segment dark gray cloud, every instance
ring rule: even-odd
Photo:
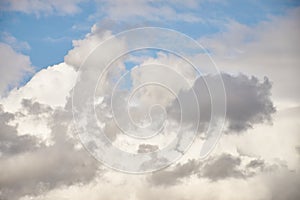
[[[271,120],[271,114],[275,112],[275,109],[272,102],[270,98],[271,94],[271,88],[272,86],[269,80],[265,77],[263,82],[260,82],[256,77],[252,76],[251,78],[241,74],[235,77],[227,74],[222,75],[226,91],[227,99],[227,116],[229,123],[229,130],[238,131],[244,130],[252,127],[255,123],[260,123]]]
[[[54,188],[58,188],[65,185],[73,185],[78,183],[91,181],[95,176],[99,167],[97,162],[82,148],[75,148],[76,140],[67,134],[72,121],[72,114],[64,110],[54,110],[51,115],[49,122],[54,143],[53,145],[40,144],[37,138],[28,135],[20,136],[17,134],[16,127],[6,124],[14,118],[13,114],[4,112],[0,109],[0,124],[1,128],[0,137],[1,141],[0,146],[1,153],[0,162],[0,200],[13,200],[25,195],[36,195],[47,191]],[[46,106],[25,101],[25,106],[30,112],[39,113],[43,110],[47,112]]]
[[[239,157],[235,157],[229,154],[223,154],[213,158],[211,158],[205,162],[202,162],[198,160],[189,160],[183,164],[178,164],[171,169],[165,169],[154,173],[147,179],[152,185],[161,186],[159,185],[166,186],[175,185],[180,183],[182,179],[186,178],[190,178],[192,175],[196,175],[200,178],[207,178],[213,181],[218,181],[216,180],[224,179],[229,177],[240,178],[244,178],[246,175],[241,171],[236,168],[241,165],[241,160]]]
[[[226,118],[228,125],[225,133],[239,132],[253,127],[254,124],[261,123],[267,121],[271,122],[271,114],[275,112],[275,109],[271,100],[271,82],[266,78],[261,82],[255,76],[249,77],[242,74],[235,76],[223,73],[221,75],[224,83],[226,94],[227,108]],[[209,83],[211,88],[214,88],[214,80],[218,77],[209,75],[207,76],[198,78],[190,90],[180,92],[178,96],[180,102],[187,102],[192,101],[190,97],[191,93],[195,92],[200,110],[200,129],[202,132],[211,118],[211,101],[209,92],[206,83]],[[193,105],[193,101],[189,104],[183,104],[187,106],[181,109],[187,110],[189,114],[184,119],[183,123],[196,123],[194,119],[197,119],[197,110]],[[168,108],[168,113],[174,116],[177,114],[177,110],[175,104]]]
[[[222,154],[222,155],[209,161],[203,167],[198,175],[200,177],[204,177],[209,179],[213,181],[217,181],[218,180],[232,177],[233,178],[243,178],[245,177],[244,173],[240,170],[237,168],[239,167],[241,163],[241,159],[239,157],[235,157],[229,154]]]
[[[163,186],[177,185],[176,184],[180,183],[181,179],[185,178],[189,178],[192,175],[197,173],[201,164],[198,161],[194,160],[189,160],[187,163],[183,164],[177,164],[171,171],[166,169],[160,171],[154,172],[150,177],[149,175],[148,181],[153,185],[158,186],[162,185]]]
[[[251,160],[246,166],[248,168],[260,168],[262,171],[265,167],[265,162],[263,160],[257,159],[253,159],[255,160]]]

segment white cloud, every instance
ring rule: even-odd
[[[149,21],[174,21],[195,22],[199,22],[203,21],[198,16],[188,11],[195,9],[199,6],[199,1],[191,0],[186,1],[182,1],[174,0],[166,2],[161,0],[157,1],[147,0],[142,0],[138,1],[132,0],[113,0],[109,1],[105,0],[97,0],[100,5],[100,11],[105,13],[106,17],[111,20],[122,21],[128,20],[142,22],[141,19]]]
[[[16,88],[11,91],[8,96],[0,100],[6,110],[11,112],[15,112],[21,107],[21,103],[23,99],[31,99],[34,101],[54,107],[60,106],[63,107],[66,103],[70,91],[75,83],[77,74],[72,67],[64,63],[60,63],[62,64],[52,66],[42,70],[35,74],[29,82],[24,86],[18,89]]]
[[[11,34],[7,32],[4,32],[0,34],[1,36],[1,40],[5,43],[12,47],[14,50],[19,52],[26,51],[30,50],[31,47],[30,46],[27,42],[19,41],[12,35]]]
[[[299,23],[300,13],[300,8],[291,9],[285,16],[270,17],[269,21],[264,21],[254,26],[248,26],[232,21],[227,26],[227,31],[199,39],[200,43],[213,52],[213,57],[220,69],[227,72],[236,73],[240,72],[260,77],[267,76],[273,84],[273,96],[277,105],[293,106],[299,103],[300,98],[299,94],[300,88],[300,83],[299,79],[300,69],[299,67],[300,63],[299,55],[300,49],[298,44],[300,43],[300,27]]]
[[[106,30],[102,30],[101,28],[96,25],[94,25],[91,29],[91,33],[87,34],[85,38],[81,40],[74,40],[73,43],[73,49],[71,49],[65,57],[64,59],[66,63],[76,68],[77,69],[82,65],[85,60],[95,48],[108,38],[112,36],[111,32]],[[105,52],[108,53],[108,52],[109,51]]]
[[[54,14],[65,15],[74,14],[80,11],[80,7],[78,4],[87,0],[66,0],[62,1],[58,0],[5,0],[1,2],[0,7],[1,10],[16,11],[23,12],[28,14],[45,15]]]
[[[26,75],[33,72],[33,70],[29,57],[19,53],[13,50],[9,45],[2,43],[0,43],[0,53],[1,57],[0,62],[0,72],[1,76],[0,83],[0,96],[1,96],[10,89],[18,85]]]

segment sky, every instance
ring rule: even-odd
[[[193,200],[205,199],[212,200],[300,200],[300,92],[299,69],[300,38],[300,2],[295,0],[238,1],[234,0],[169,0],[64,0],[0,0],[0,200],[102,199],[111,200],[117,199],[148,200],[156,199]]]

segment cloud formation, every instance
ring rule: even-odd
[[[13,88],[17,86],[23,79],[27,75],[32,73],[33,72],[33,68],[31,64],[30,59],[29,57],[19,53],[12,49],[12,47],[6,44],[2,43],[0,43],[0,52],[1,56],[0,65],[0,72],[1,76],[0,83],[0,96],[3,96],[8,90]]]
[[[269,80],[265,77],[263,82],[259,81],[255,76],[249,77],[243,74],[233,75],[222,73],[222,77],[226,93],[226,111],[227,129],[226,133],[230,134],[231,133],[244,131],[256,124],[271,121],[271,116],[275,111],[271,98],[271,88],[272,86]],[[187,101],[187,102],[191,101],[189,97],[194,91],[196,94],[200,110],[200,125],[202,124],[208,123],[211,118],[211,104],[209,91],[207,87],[207,83],[213,85],[217,76],[209,76],[200,77],[196,80],[193,86],[190,90],[183,90],[178,96],[180,102]],[[186,103],[191,106],[183,108],[189,111],[189,117],[187,119],[186,123],[196,123],[197,110],[192,107],[193,103]],[[170,113],[175,113],[177,109],[172,110],[172,106],[168,108]]]
[[[85,1],[86,0],[78,0],[54,1],[48,0],[44,1],[40,0],[5,0],[0,2],[0,9],[6,11],[14,11],[23,12],[27,14],[46,15],[53,14],[64,15],[68,15],[77,13],[81,10],[78,4]]]
[[[1,140],[0,147],[1,152],[0,161],[0,195],[1,199],[18,199],[22,196],[27,195],[35,195],[46,192],[51,189],[60,187],[66,185],[72,185],[78,183],[87,182],[91,180],[95,177],[98,167],[97,163],[84,149],[76,147],[77,141],[68,135],[69,127],[72,118],[71,113],[61,110],[40,109],[44,106],[36,102],[32,103],[25,99],[23,103],[26,107],[31,115],[35,115],[41,112],[52,112],[49,122],[49,127],[51,131],[53,144],[47,145],[34,136],[28,135],[18,135],[17,131],[15,126],[8,125],[9,121],[15,116],[13,114],[1,111],[0,115],[1,119],[1,129],[0,136]]]
[[[208,199],[213,200],[252,199],[280,200],[284,199],[295,200],[300,198],[299,189],[299,126],[299,105],[295,103],[298,98],[297,90],[298,86],[298,48],[296,44],[298,40],[298,21],[299,11],[297,8],[284,17],[277,17],[253,27],[243,25],[236,23],[230,24],[231,29],[206,41],[210,45],[223,72],[222,76],[227,94],[227,113],[226,134],[221,139],[214,152],[206,160],[198,160],[199,146],[195,146],[196,156],[191,159],[182,158],[179,163],[157,172],[138,176],[120,173],[113,170],[100,170],[101,164],[91,157],[89,153],[83,149],[74,133],[72,118],[70,93],[77,77],[77,71],[82,61],[98,43],[111,36],[111,32],[103,30],[96,26],[92,30],[84,39],[73,42],[74,47],[65,58],[65,62],[40,71],[24,86],[14,89],[1,99],[0,116],[0,199],[15,200],[19,199],[52,200],[63,198],[75,200],[84,199],[96,200],[101,199],[113,200],[122,198],[139,200],[158,199],[191,200]],[[164,77],[141,67],[131,73],[132,79],[138,83],[156,78],[163,79],[171,84],[178,84],[176,92],[181,100],[191,106],[188,94],[193,88],[197,93],[201,114],[202,125],[200,130],[205,129],[210,117],[211,108],[208,91],[202,76],[193,82],[191,87],[181,87],[181,83],[171,73]],[[16,52],[9,46],[0,44],[6,59],[11,58],[6,64],[12,64],[19,60],[18,65],[3,70],[15,70],[18,76],[1,73],[0,88],[7,89],[7,85],[15,86],[30,66],[29,58]],[[127,148],[128,140],[119,140],[123,135],[113,122],[103,120],[103,127],[109,138],[116,145]],[[174,57],[160,52],[155,59],[141,58],[143,64],[161,61],[179,70],[185,65]],[[149,18],[148,14],[133,12],[131,16],[125,16],[114,13],[119,7],[109,7],[116,3],[125,7],[131,5],[131,1],[113,1],[107,3],[108,9],[106,14],[116,18],[142,16],[142,18]],[[154,140],[148,143],[144,141],[131,150],[135,153],[147,153],[161,149]],[[150,88],[144,101],[161,100],[167,105],[172,99],[161,90],[154,91]],[[186,106],[190,117],[186,118],[185,124],[194,123],[195,108]],[[150,10],[160,10],[147,1],[135,4]],[[282,97],[292,101],[288,103],[288,108],[282,107],[275,112],[275,106],[281,103]],[[98,99],[104,106],[110,103],[106,91],[100,91],[103,97]],[[112,78],[127,69],[121,63],[117,69],[109,74]],[[166,110],[176,118],[177,108],[174,103]],[[99,110],[100,119],[111,118],[105,110]],[[192,10],[196,1],[188,1],[184,6]],[[215,79],[214,75],[204,75],[207,81],[213,83]],[[110,91],[114,82],[106,80],[106,90]],[[169,14],[162,12],[162,19],[171,20]],[[115,48],[124,48],[123,43],[116,43]],[[118,103],[126,102],[121,94]],[[196,75],[188,72],[192,81]],[[187,151],[187,158],[194,152]],[[273,87],[277,93],[273,99]],[[137,119],[141,112],[136,111]],[[44,129],[38,129],[41,124]],[[56,8],[51,7],[52,13]],[[81,89],[82,96],[85,88]],[[40,137],[39,132],[46,138]],[[228,51],[228,46],[233,51]]]
[[[118,21],[126,21],[131,20],[132,22],[137,21],[141,23],[142,19],[149,21],[173,21],[196,22],[200,22],[203,20],[194,14],[190,12],[194,10],[199,6],[199,2],[194,0],[190,0],[183,2],[176,0],[172,0],[167,2],[160,0],[159,1],[143,0],[137,2],[133,0],[114,0],[110,1],[102,0],[97,0],[101,5],[100,10],[105,14],[108,19]]]

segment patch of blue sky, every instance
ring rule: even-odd
[[[125,62],[124,62],[126,69],[126,70],[130,70],[134,67],[140,64],[137,62],[131,61],[127,61]]]
[[[49,15],[49,16],[41,14],[40,16],[26,14],[18,12],[2,12],[1,14],[0,31],[9,33],[20,41],[27,41],[32,49],[27,53],[30,57],[32,63],[36,68],[36,70],[58,63],[63,62],[64,57],[72,47],[72,40],[76,39],[83,38],[86,33],[90,32],[90,28],[95,22],[88,19],[91,13],[95,12],[94,6],[90,3],[81,5],[82,12],[78,14],[65,16],[53,15]]]

